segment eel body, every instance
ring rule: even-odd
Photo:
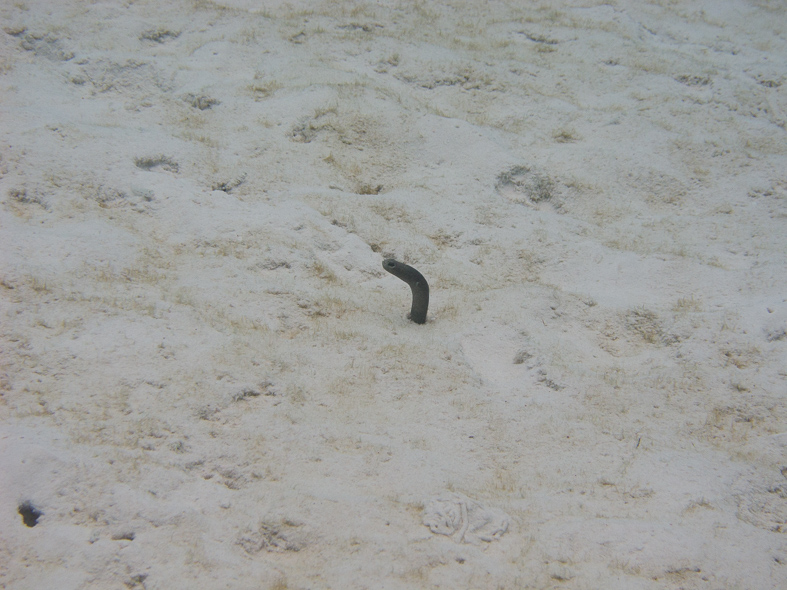
[[[419,324],[425,324],[429,301],[429,288],[426,280],[421,273],[412,267],[392,259],[387,259],[382,262],[383,269],[407,283],[410,287],[412,292],[412,306],[410,316],[409,316],[412,321]]]

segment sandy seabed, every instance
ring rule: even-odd
[[[3,0],[0,4],[0,538],[0,587],[8,590],[349,589],[778,589],[787,582],[787,5],[771,1],[333,2]],[[380,266],[388,256],[414,265],[431,283],[431,305],[425,326],[408,321],[410,290]]]

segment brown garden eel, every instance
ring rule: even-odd
[[[410,316],[409,316],[412,321],[419,324],[425,324],[429,301],[429,288],[426,280],[421,273],[412,267],[392,259],[387,259],[382,262],[383,269],[407,283],[410,287],[412,292],[412,306]]]

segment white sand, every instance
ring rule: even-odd
[[[0,17],[2,350],[0,417],[0,587],[7,589],[411,589],[428,588],[759,589],[787,587],[787,10],[780,0],[738,1],[368,2],[141,1],[3,0]],[[432,301],[426,326],[408,322],[409,288],[380,268],[389,255],[417,267],[430,281]],[[434,534],[421,521],[434,498],[458,498],[471,526],[463,537]],[[35,526],[25,526],[18,510],[24,504],[41,513]],[[495,536],[475,534],[486,513]]]

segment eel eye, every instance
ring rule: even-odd
[[[396,265],[397,264],[393,261],[390,261],[386,263],[389,268],[394,268]]]

